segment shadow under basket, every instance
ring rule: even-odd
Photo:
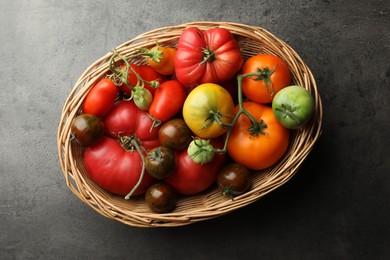
[[[188,27],[195,26],[203,30],[214,27],[220,27],[228,29],[235,36],[245,60],[254,55],[261,53],[275,54],[286,62],[292,73],[292,84],[303,86],[312,94],[315,102],[315,112],[311,121],[302,128],[291,132],[289,148],[283,157],[273,166],[265,170],[252,174],[252,186],[250,190],[232,200],[223,195],[216,185],[199,194],[179,197],[176,208],[171,212],[162,214],[154,213],[148,208],[143,196],[126,200],[122,197],[105,191],[94,183],[89,177],[85,169],[83,161],[83,154],[85,149],[71,140],[71,124],[74,118],[80,114],[82,102],[91,88],[109,72],[108,64],[113,53],[109,52],[86,69],[80,77],[69,95],[63,108],[58,128],[57,141],[60,165],[67,185],[72,192],[86,204],[105,217],[121,222],[127,225],[141,227],[178,226],[185,225],[217,217],[238,209],[258,200],[270,192],[284,184],[296,173],[315,144],[321,134],[322,118],[322,104],[313,75],[305,63],[291,47],[268,31],[262,28],[235,23],[221,22],[195,22],[156,29],[142,34],[116,48],[117,52],[125,56],[133,55],[138,47],[151,48],[158,42],[162,46],[177,47],[178,40],[183,30]],[[130,62],[141,64],[145,62],[141,57]]]

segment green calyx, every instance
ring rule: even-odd
[[[196,139],[194,139],[189,145],[187,150],[188,154],[188,157],[192,159],[195,163],[200,164],[202,164],[210,162],[214,159],[214,148],[211,143],[210,145],[210,140]]]

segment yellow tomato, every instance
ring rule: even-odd
[[[227,125],[232,122],[234,114],[234,105],[232,97],[226,89],[214,83],[205,83],[198,86],[190,92],[185,101],[183,107],[183,117],[186,123],[193,133],[200,137],[205,139],[217,137],[225,133],[228,129]]]

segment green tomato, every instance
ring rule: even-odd
[[[314,111],[314,100],[310,93],[304,88],[300,86],[288,86],[279,91],[275,96],[272,102],[272,109],[275,116],[280,123],[285,127],[289,129],[296,129],[306,124],[310,120],[313,115]]]

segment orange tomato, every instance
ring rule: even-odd
[[[167,76],[172,75],[175,73],[174,62],[174,58],[176,53],[176,49],[169,47],[163,47],[158,45],[154,47],[153,47],[150,52],[151,56],[147,58],[147,63],[159,73]]]
[[[272,102],[273,98],[277,92],[291,83],[291,73],[287,65],[283,60],[276,56],[268,54],[259,54],[248,59],[244,64],[242,70],[242,74],[257,73],[258,75],[243,78],[242,85],[242,91],[246,97],[253,101],[264,104]]]
[[[244,108],[258,123],[258,128],[254,128],[252,123],[248,116],[242,113],[237,120],[232,130],[227,146],[227,152],[233,160],[253,170],[259,170],[267,168],[274,164],[283,156],[287,149],[289,144],[289,130],[281,125],[275,117],[271,107],[250,101],[242,103]],[[238,113],[238,105],[235,108],[235,113]]]

